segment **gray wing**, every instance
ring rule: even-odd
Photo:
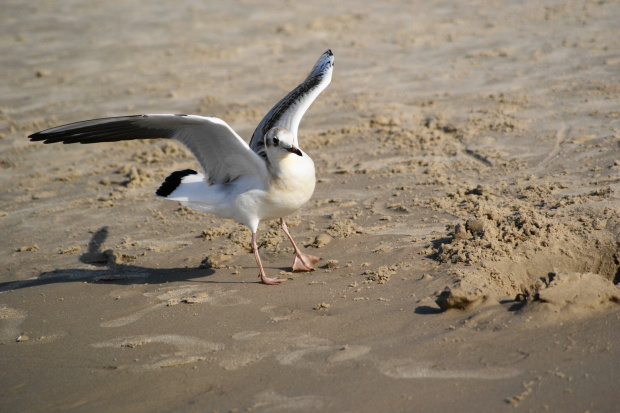
[[[250,148],[261,156],[264,156],[264,146],[263,137],[272,127],[281,127],[289,130],[294,136],[294,145],[298,147],[297,134],[299,124],[303,116],[309,107],[320,93],[326,88],[331,81],[334,61],[334,57],[332,51],[327,49],[318,60],[304,82],[300,84],[279,101],[265,116],[261,121],[255,131],[250,141]]]
[[[82,121],[45,130],[28,136],[31,141],[42,141],[46,144],[60,142],[67,144],[72,143],[79,143],[83,144],[140,139],[162,138],[175,140],[186,146],[198,161],[211,185],[229,182],[243,176],[252,175],[264,176],[266,169],[265,161],[255,154],[250,148],[228,124],[218,118],[190,115],[152,114],[106,118]]]

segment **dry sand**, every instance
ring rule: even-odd
[[[0,246],[0,411],[253,411],[266,412],[479,411],[620,411],[620,288],[620,215],[620,4],[616,1],[423,1],[205,2],[45,1],[28,3],[6,0],[0,18],[0,168]],[[247,138],[271,105],[303,79],[318,56],[329,47],[337,57],[333,82],[306,114],[300,129],[300,145],[316,160],[318,184],[313,199],[289,220],[292,232],[306,250],[325,259],[321,268],[310,274],[290,274],[291,249],[274,222],[265,222],[259,230],[266,271],[293,279],[277,288],[259,284],[246,228],[153,198],[159,183],[170,171],[197,166],[187,152],[173,142],[149,141],[84,146],[31,144],[25,136],[44,128],[89,118],[140,113],[188,113],[219,116]]]

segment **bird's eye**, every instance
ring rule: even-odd
[[[279,138],[275,137],[274,136],[273,141],[274,146],[278,146],[280,141]]]

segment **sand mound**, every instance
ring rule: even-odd
[[[560,284],[569,284],[574,280],[578,286],[588,292],[588,280],[599,279],[609,284],[613,295],[614,282],[618,283],[620,247],[613,232],[602,231],[601,221],[607,223],[608,219],[598,218],[589,221],[590,229],[584,237],[584,225],[574,225],[580,220],[564,220],[553,217],[540,208],[522,203],[506,207],[497,207],[485,202],[478,204],[472,217],[454,226],[446,243],[437,243],[433,257],[441,263],[450,264],[464,264],[453,273],[456,282],[441,293],[437,301],[441,308],[464,308],[484,302],[491,297],[514,297],[519,294],[530,295],[544,284],[561,290]],[[572,277],[554,278],[555,274],[563,272],[577,274]],[[598,294],[600,285],[594,283],[591,294]],[[610,300],[604,298],[599,304],[593,302],[591,306],[604,305]]]
[[[562,273],[555,276],[549,284],[539,289],[537,293],[539,302],[538,304],[554,312],[565,311],[578,315],[595,311],[601,308],[620,303],[620,288],[614,285],[608,280],[597,274],[589,273]]]

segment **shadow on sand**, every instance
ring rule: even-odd
[[[215,270],[204,268],[178,268],[156,269],[118,263],[118,254],[111,250],[102,251],[101,247],[108,236],[108,227],[103,227],[92,236],[86,252],[79,257],[80,262],[94,266],[101,267],[101,269],[60,269],[42,273],[35,278],[23,280],[0,283],[0,292],[65,282],[103,282],[123,285],[140,284],[157,284],[169,282],[179,282],[190,281],[204,283],[240,283],[239,281],[221,282],[222,281],[197,280],[214,274]]]

